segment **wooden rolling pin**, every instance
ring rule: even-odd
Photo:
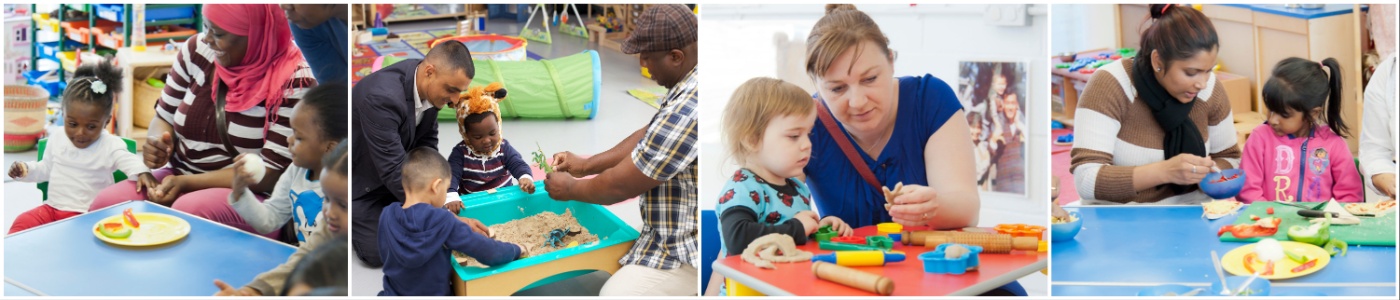
[[[894,287],[893,281],[887,277],[861,271],[847,267],[825,262],[818,261],[812,263],[812,269],[816,277],[876,294],[887,296],[892,294]]]
[[[945,243],[953,243],[978,246],[982,247],[984,253],[1009,253],[1013,250],[1030,251],[1037,251],[1039,241],[1033,237],[1014,237],[1004,234],[980,233],[958,233],[960,234],[940,235],[932,235],[927,237],[923,246],[932,248]]]
[[[900,242],[905,245],[923,246],[928,236],[941,236],[962,232],[954,231],[944,231],[922,230],[920,231],[903,231],[901,234],[901,238]]]

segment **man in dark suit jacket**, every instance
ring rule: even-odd
[[[382,266],[378,248],[377,232],[380,215],[385,206],[404,200],[401,171],[408,150],[418,147],[438,148],[438,124],[435,116],[445,104],[455,102],[459,94],[467,89],[475,73],[469,50],[461,43],[449,42],[433,47],[424,60],[413,59],[402,61],[366,76],[352,88],[354,130],[352,139],[353,163],[352,187],[352,245],[358,258],[372,267]]]

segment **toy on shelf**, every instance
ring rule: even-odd
[[[622,24],[621,20],[617,17],[615,12],[610,8],[605,14],[604,16],[600,16],[596,17],[597,21],[597,24],[605,28],[607,33],[617,32],[622,31]]]
[[[843,266],[882,266],[888,263],[897,262],[901,262],[905,260],[905,254],[896,252],[874,251],[842,251],[812,256],[811,262],[824,262],[837,264]]]
[[[813,262],[812,267],[812,271],[817,278],[833,282],[865,291],[881,295],[892,295],[894,288],[894,282],[887,277],[857,270],[852,268],[825,262]]]

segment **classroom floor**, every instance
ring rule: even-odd
[[[600,47],[582,38],[554,32],[551,44],[530,41],[527,50],[546,59],[571,55],[587,49],[598,50],[602,64],[602,97],[598,114],[594,120],[506,120],[503,126],[504,137],[520,152],[527,155],[536,150],[536,142],[547,155],[563,151],[570,151],[581,154],[593,154],[610,148],[636,130],[646,125],[657,110],[626,94],[626,90],[658,86],[655,82],[639,75],[639,60],[614,50]],[[515,295],[596,295],[610,275],[604,272],[596,272],[521,292]],[[352,296],[374,295],[382,289],[382,269],[373,269],[356,262],[352,268]],[[607,207],[610,211],[635,228],[640,228],[641,222],[637,201],[629,201]],[[462,138],[456,129],[456,122],[440,122],[439,149],[445,156]],[[428,21],[389,24],[391,30],[414,31],[456,26],[451,20]],[[487,20],[487,32],[505,35],[516,35],[523,24],[504,19]]]

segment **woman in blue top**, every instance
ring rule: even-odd
[[[849,5],[828,5],[826,15],[816,23],[807,40],[807,71],[818,87],[819,117],[811,134],[813,160],[803,169],[821,215],[838,217],[855,228],[885,222],[895,222],[907,226],[927,226],[938,229],[962,228],[977,225],[980,203],[974,176],[975,170],[969,126],[958,120],[965,120],[961,105],[948,84],[930,75],[893,78],[894,52],[888,48],[889,41],[870,17]],[[902,182],[904,187],[887,211],[882,190],[868,181],[848,158],[835,138],[846,139],[880,186],[892,188]],[[833,121],[835,126],[827,127],[823,121]]]

